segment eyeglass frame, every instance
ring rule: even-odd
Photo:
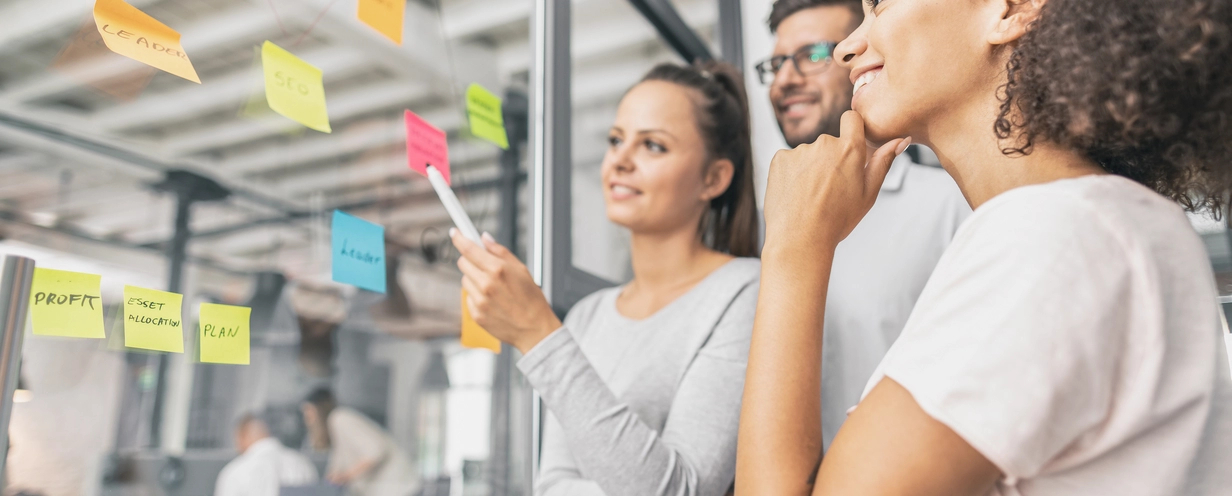
[[[822,41],[806,45],[798,49],[790,55],[778,55],[770,57],[754,65],[754,69],[758,72],[759,81],[764,85],[771,84],[788,60],[792,60],[792,65],[799,76],[803,77],[814,74],[820,74],[833,65],[833,55],[838,43],[836,42]],[[801,68],[800,59],[813,56],[815,49],[820,46],[826,46],[829,54],[824,58],[826,62],[817,69],[806,72]]]

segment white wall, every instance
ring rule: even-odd
[[[778,150],[787,148],[777,125],[768,95],[768,87],[761,84],[753,67],[756,63],[770,55],[773,49],[774,42],[766,22],[772,6],[773,0],[743,0],[742,11],[744,50],[746,85],[750,106],[755,176],[758,204],[763,205],[766,182],[770,160]]]

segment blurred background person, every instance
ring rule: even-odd
[[[329,451],[329,459],[325,475],[329,482],[347,487],[347,493],[354,496],[408,496],[415,493],[420,487],[417,471],[409,458],[380,426],[357,410],[338,405],[330,389],[321,388],[312,392],[300,407],[314,448]]]
[[[249,413],[242,416],[236,424],[235,443],[240,455],[226,465],[219,475],[215,488],[215,496],[279,496],[281,486],[305,486],[317,483],[319,474],[310,460],[300,452],[287,448],[277,439],[271,435],[268,423],[258,415]]]

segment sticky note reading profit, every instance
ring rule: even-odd
[[[338,211],[334,211],[332,222],[332,280],[339,282],[349,284],[376,292],[386,293],[386,271],[385,262],[384,227]]]
[[[35,268],[31,290],[31,300],[30,309],[33,333],[39,335],[85,338],[105,338],[103,308],[99,275],[40,268]]]
[[[180,34],[147,14],[121,0],[97,0],[93,10],[95,22],[106,46],[114,52],[191,81],[201,83],[199,78],[191,62],[180,44]]]
[[[358,0],[358,19],[379,32],[397,44],[401,46],[406,0]]]
[[[126,285],[124,289],[124,330],[126,347],[178,353],[183,353],[182,295],[168,292]]]
[[[199,311],[199,327],[200,361],[207,363],[240,364],[246,365],[250,363],[250,321],[251,309],[246,307],[207,303],[201,303]]]
[[[262,62],[267,102],[271,109],[309,128],[326,133],[331,132],[326,105],[321,70],[269,41],[265,41],[262,47]]]
[[[464,288],[462,291],[462,307],[461,344],[466,347],[487,349],[499,354],[501,350],[501,345],[500,341],[489,333],[475,322],[470,314],[467,302],[467,292]]]
[[[407,141],[406,146],[408,163],[409,167],[422,175],[428,176],[426,166],[431,165],[441,173],[447,184],[451,184],[446,133],[407,109],[404,114],[405,118]]]
[[[468,88],[466,94],[467,109],[471,133],[478,137],[491,141],[503,149],[508,149],[508,144],[506,132],[503,122],[501,99],[478,84],[471,84]]]

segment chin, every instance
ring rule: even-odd
[[[864,121],[865,137],[868,142],[876,146],[880,146],[889,141],[904,137],[909,135],[907,123],[900,114],[887,110],[862,108],[859,112]]]

